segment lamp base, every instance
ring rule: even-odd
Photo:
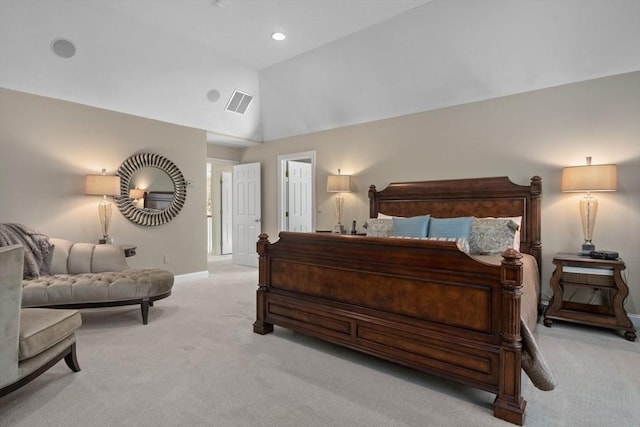
[[[333,229],[332,232],[332,233],[337,234],[344,234],[344,227],[341,225],[343,224],[336,224]]]
[[[589,256],[592,251],[595,251],[595,246],[593,243],[589,242],[582,243],[580,255],[585,256]]]
[[[113,244],[113,239],[110,237],[106,236],[103,238],[99,239],[98,243],[101,244]]]

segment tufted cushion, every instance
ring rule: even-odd
[[[111,271],[121,271],[128,268],[123,250],[120,245],[84,243],[75,243],[64,239],[52,238],[50,240],[54,246],[53,256],[51,264],[51,274],[66,274],[95,273]]]
[[[116,272],[88,273],[71,275],[61,274],[50,276],[44,276],[34,280],[23,281],[22,307],[28,307],[75,303],[94,303],[129,300],[157,296],[169,292],[173,286],[174,276],[171,272],[159,269],[129,269]]]
[[[70,250],[69,257],[67,263],[68,273],[75,274],[91,272],[91,264],[93,255],[93,251],[96,245],[91,243],[75,243]]]
[[[50,269],[50,274],[61,274],[68,273],[67,265],[67,261],[71,247],[73,246],[73,242],[64,239],[50,238],[50,242],[54,245],[54,249]]]
[[[118,245],[105,244],[95,245],[91,262],[91,272],[96,273],[114,271],[122,271],[128,268],[123,249]]]

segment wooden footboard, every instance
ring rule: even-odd
[[[277,242],[269,243],[267,234],[260,235],[258,244],[259,262],[259,287],[257,291],[257,319],[253,326],[255,333],[267,334],[277,325],[481,389],[495,393],[494,416],[522,425],[526,403],[520,395],[521,385],[520,299],[522,283],[521,253],[511,249],[504,252],[501,266],[483,264],[461,251],[454,242],[364,237],[360,236],[282,232]]]

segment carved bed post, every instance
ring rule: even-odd
[[[521,362],[522,350],[520,330],[520,304],[522,284],[523,269],[521,260],[522,256],[519,252],[513,249],[509,249],[502,254],[503,259],[501,265],[501,308],[500,317],[501,331],[499,392],[494,402],[494,416],[519,425],[523,425],[526,402],[521,395]]]
[[[541,250],[541,209],[542,187],[542,179],[538,176],[533,176],[530,181],[531,183],[531,202],[532,206],[530,210],[531,215],[536,217],[529,218],[528,229],[530,233],[530,253],[533,255],[537,262],[540,275],[542,274]]]
[[[370,185],[368,193],[370,209],[370,218],[377,218],[378,212],[378,204],[376,198],[377,193],[375,185]]]
[[[265,322],[267,306],[266,300],[267,286],[267,280],[269,275],[267,255],[269,242],[267,234],[261,233],[259,236],[259,240],[257,243],[257,252],[259,255],[259,274],[257,295],[256,302],[256,320],[253,325],[254,332],[262,335],[273,332],[273,324]]]

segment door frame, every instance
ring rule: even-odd
[[[219,180],[215,181],[216,172],[220,173],[223,170],[231,171],[233,166],[239,164],[239,162],[232,160],[207,157],[207,163],[211,163],[211,179],[213,204],[212,205],[212,226],[211,235],[207,237],[212,240],[212,252],[207,255],[215,255],[221,253],[221,244],[219,232],[217,232],[221,223],[221,205]],[[216,168],[216,165],[221,166],[226,166],[223,168]]]
[[[220,255],[233,254],[233,170],[227,171],[225,170],[221,170],[220,191],[220,200],[221,204],[220,215]]]
[[[285,195],[287,192],[287,183],[285,173],[288,160],[298,161],[305,160],[309,160],[311,164],[311,196],[312,230],[315,230],[316,216],[316,150],[278,155],[278,219],[279,231],[286,231],[287,227],[287,222],[285,214],[288,208]]]

